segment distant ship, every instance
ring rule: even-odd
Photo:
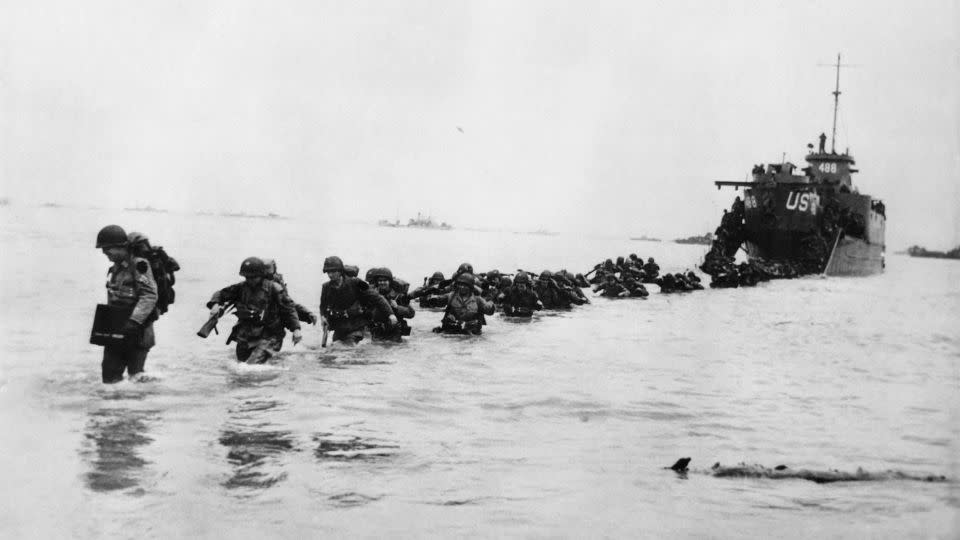
[[[259,214],[252,214],[245,212],[221,212],[219,215],[223,217],[248,218],[263,219],[289,219],[286,217],[275,213]]]
[[[162,209],[158,209],[148,205],[149,206],[144,206],[128,207],[123,209],[126,211],[148,212],[155,213],[166,213],[169,211]]]
[[[406,227],[418,228],[448,230],[452,229],[452,226],[444,222],[438,224],[434,222],[430,216],[423,217],[419,212],[416,219],[409,219]]]
[[[931,251],[919,246],[912,246],[906,250],[906,253],[912,257],[929,258],[939,258],[960,260],[960,246],[946,252],[936,251]]]
[[[657,242],[661,242],[661,240],[662,239],[649,237],[645,235],[643,235],[639,237],[630,237],[630,240],[638,241]]]
[[[833,129],[830,152],[825,149],[826,134],[820,134],[818,151],[814,152],[812,143],[805,158],[808,165],[796,173],[796,166],[788,162],[753,166],[752,182],[714,182],[718,186],[744,187],[744,201],[736,200],[730,221],[739,228],[742,213],[742,244],[749,258],[761,261],[779,262],[801,267],[804,271],[846,276],[875,274],[883,271],[885,247],[885,204],[880,200],[859,192],[852,182],[851,174],[858,172],[853,156],[847,151],[839,154],[835,151],[840,59],[838,54]],[[726,243],[725,256],[732,256],[740,243],[718,238],[719,243]]]
[[[692,236],[680,239],[675,239],[674,242],[680,244],[712,245],[714,238],[714,234],[709,232],[701,236]]]

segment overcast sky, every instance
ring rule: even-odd
[[[512,1],[272,2],[238,0],[86,1],[2,0],[0,12],[0,194],[20,203],[54,202],[111,207],[146,205],[174,210],[272,212],[334,220],[407,219],[420,210],[457,226],[590,231],[671,237],[712,231],[735,192],[715,190],[713,180],[742,180],[755,162],[802,161],[807,145],[831,127],[834,72],[829,66],[840,52],[853,67],[842,70],[838,149],[850,148],[861,172],[854,179],[859,189],[888,203],[888,245],[897,248],[914,242],[942,248],[960,243],[960,15],[956,1],[685,2],[672,0],[607,2]]]

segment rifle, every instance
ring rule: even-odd
[[[327,345],[329,329],[329,325],[325,317],[321,316],[322,336],[321,347],[326,347]]]
[[[228,304],[220,308],[218,313],[210,316],[208,320],[200,329],[197,333],[198,336],[202,338],[207,338],[211,331],[219,335],[217,324],[220,318],[230,310],[233,306],[233,304]]]

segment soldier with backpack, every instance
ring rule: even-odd
[[[241,263],[239,274],[244,277],[244,281],[229,286],[215,292],[207,304],[212,316],[220,316],[224,311],[224,306],[233,305],[238,320],[226,343],[236,342],[236,359],[249,364],[263,364],[281,350],[286,328],[291,331],[294,346],[302,340],[300,323],[294,304],[281,284],[266,278],[267,266],[259,257],[249,257]]]
[[[119,225],[108,225],[99,231],[96,241],[96,248],[101,250],[113,264],[109,270],[106,285],[108,306],[130,311],[119,332],[123,337],[121,342],[104,346],[102,365],[102,382],[108,384],[122,381],[125,370],[130,378],[143,372],[146,358],[150,349],[155,345],[155,338],[152,324],[160,312],[158,305],[158,286],[149,260],[136,255],[126,232]]]

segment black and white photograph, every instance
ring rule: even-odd
[[[599,538],[790,538],[960,538],[960,2],[956,0],[716,0],[486,1],[8,0],[0,9],[0,539]]]

